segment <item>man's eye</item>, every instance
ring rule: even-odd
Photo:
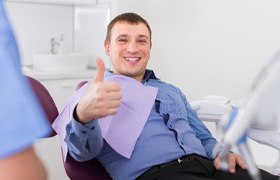
[[[120,39],[117,41],[122,42],[127,42],[127,39]]]
[[[147,40],[143,39],[141,39],[137,41],[141,44],[143,44],[147,43]]]

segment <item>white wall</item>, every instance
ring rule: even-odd
[[[153,0],[148,2],[148,19],[153,30],[153,42],[152,55],[149,66],[155,69],[160,78],[177,85],[187,93],[190,100],[197,99],[205,95],[216,94],[228,96],[234,99],[243,97],[247,92],[255,76],[260,69],[273,55],[280,48],[280,1],[276,0],[232,0],[228,1],[220,0]]]
[[[139,14],[145,18],[149,18],[147,17],[148,5],[148,0],[111,0],[112,12],[112,16],[110,17],[114,18],[117,15],[126,12],[134,12]]]
[[[64,36],[64,43],[65,47],[68,51],[72,51],[73,47],[73,6],[68,6],[44,4],[26,3],[10,2],[6,2],[5,4],[7,8],[9,16],[15,32],[20,50],[23,65],[32,65],[33,53],[49,53],[50,49],[50,39],[53,37],[59,37],[62,33]]]

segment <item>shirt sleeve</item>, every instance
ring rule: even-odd
[[[188,117],[190,124],[190,125],[196,134],[196,136],[201,142],[209,158],[214,159],[213,155],[212,154],[213,149],[217,142],[215,138],[214,138],[209,130],[203,123],[199,118],[196,113],[191,107],[191,106],[187,100],[185,95],[181,92],[181,96],[184,102],[188,113]]]
[[[5,13],[2,1],[1,0],[0,7],[0,83],[0,123],[0,160],[14,154],[32,145],[32,144],[36,139],[47,135],[50,131],[50,126],[41,107],[32,90],[26,77],[23,76],[20,69],[20,62],[16,43]]]
[[[98,124],[98,120],[94,120],[84,125],[80,123],[73,118],[66,127],[66,134],[65,141],[67,145],[68,149],[69,152],[72,157],[78,161],[86,161],[91,159],[97,156],[101,150],[103,146],[103,138],[101,132],[101,130]]]

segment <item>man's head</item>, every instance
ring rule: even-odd
[[[152,36],[152,32],[150,27],[147,21],[139,15],[135,13],[124,13],[117,16],[108,24],[107,28],[107,32],[105,41],[106,41],[110,42],[111,38],[111,32],[114,25],[119,22],[125,22],[130,24],[135,25],[139,23],[141,23],[145,24],[148,29],[150,36],[150,44],[151,42]]]
[[[145,72],[148,61],[150,57],[151,43],[151,31],[150,27],[145,19],[138,15],[134,13],[124,13],[114,18],[110,23],[107,28],[107,34],[106,39],[104,45],[106,54],[110,57],[113,67],[113,72],[116,74],[120,74],[128,76],[140,81],[142,80]]]

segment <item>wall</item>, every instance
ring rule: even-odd
[[[59,37],[62,33],[64,36],[64,45],[67,50],[72,51],[73,49],[73,6],[42,4],[18,2],[5,2],[6,6],[17,38],[20,49],[22,61],[22,65],[32,65],[33,53],[49,53],[50,49],[50,39],[53,37]]]
[[[112,12],[112,18],[119,14],[126,12],[133,12],[137,13],[146,18],[148,18],[147,15],[148,7],[147,9],[148,1],[149,0],[115,0],[111,0]]]
[[[280,18],[280,1],[274,0],[269,1],[263,0],[233,0],[229,1],[217,0],[208,1],[206,0],[154,0],[148,2],[148,17],[153,30],[153,46],[150,64],[157,72],[160,78],[177,85],[185,91],[188,95],[189,99],[194,100],[206,95],[217,94],[227,96],[233,99],[238,99],[245,96],[254,78],[263,65],[276,53],[280,46]]]

